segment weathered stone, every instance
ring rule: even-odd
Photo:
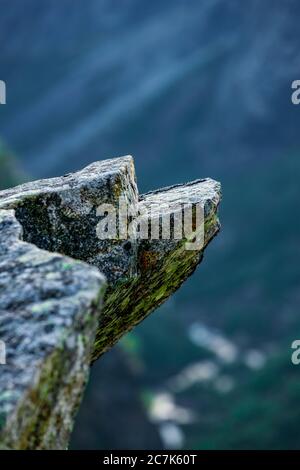
[[[57,254],[47,252],[20,240],[22,232],[20,224],[16,221],[13,211],[4,211],[0,210],[0,337],[6,347],[6,364],[0,366],[0,440],[2,445],[18,449],[39,448],[64,448],[67,444],[73,421],[73,417],[81,398],[82,391],[87,379],[89,370],[89,357],[94,338],[105,282],[98,270],[85,264]]]
[[[135,259],[133,255],[122,248],[123,242],[118,240],[99,240],[96,233],[96,227],[100,219],[96,213],[98,207],[103,204],[119,205],[119,196],[123,195],[133,212],[138,202],[138,194],[132,157],[106,160],[94,163],[77,173],[69,174],[59,178],[31,182],[5,191],[0,192],[0,209],[14,209],[17,217],[23,228],[25,240],[45,250],[61,253],[97,266],[106,276],[109,281],[113,281],[124,276],[132,273],[135,265]]]
[[[139,197],[132,158],[125,157],[95,163],[79,172],[62,177],[29,183],[0,193],[0,338],[7,346],[7,364],[1,366],[0,425],[0,444],[9,448],[64,448],[67,443],[73,420],[88,374],[89,364],[110,348],[124,334],[141,321],[171,295],[194,270],[202,259],[204,249],[219,229],[217,211],[220,199],[220,185],[213,180],[207,179],[163,189]],[[105,222],[106,211],[99,212],[99,206],[118,208],[120,195],[129,207],[122,221],[117,220],[117,230],[124,221],[130,226],[128,240],[119,234],[110,239],[98,239],[99,222]],[[174,222],[182,219],[183,205],[194,215],[197,205],[203,209],[203,220],[197,230],[203,233],[203,244],[187,250],[187,242],[193,242],[196,233],[186,233],[177,240]],[[170,220],[169,238],[161,226],[153,240],[153,224],[162,215]],[[105,284],[104,275],[109,282],[102,309],[101,305]],[[143,226],[149,236],[152,228],[152,238],[142,236]]]
[[[117,342],[124,333],[129,331],[160,305],[179,288],[182,283],[192,274],[203,257],[203,250],[220,229],[217,210],[220,200],[220,184],[210,179],[205,179],[156,191],[141,197],[138,207],[138,212],[148,214],[153,207],[152,219],[161,214],[177,217],[182,215],[181,209],[174,213],[170,208],[182,203],[191,208],[196,204],[200,204],[204,210],[204,219],[203,223],[204,235],[204,244],[200,249],[186,250],[187,237],[180,240],[168,239],[164,240],[158,239],[141,240],[137,239],[137,256],[136,275],[112,284],[109,284],[105,300],[105,305],[100,317],[93,357],[94,361]],[[150,216],[149,226],[152,221]],[[146,214],[146,224],[148,219]]]

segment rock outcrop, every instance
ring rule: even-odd
[[[94,163],[80,172],[53,179],[34,182],[0,192],[0,340],[6,354],[6,363],[1,365],[0,422],[0,440],[2,448],[29,449],[55,449],[66,448],[74,419],[88,376],[90,363],[95,360],[172,294],[193,271],[202,259],[204,249],[219,230],[217,211],[220,199],[220,185],[212,180],[206,179],[172,187],[139,196],[137,186],[133,161],[130,156]],[[190,215],[190,230],[183,230],[185,213]]]

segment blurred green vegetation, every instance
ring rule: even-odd
[[[4,143],[0,138],[0,190],[6,189],[10,187],[14,186],[26,180],[25,174],[21,171],[17,163],[14,155]]]
[[[225,396],[221,396],[215,393],[211,393],[202,412],[201,423],[190,430],[191,438],[189,444],[190,448],[211,449],[300,449],[299,435],[300,405],[299,401],[300,385],[299,376],[300,370],[291,364],[289,354],[283,354],[272,359],[262,371],[257,372],[247,381],[233,392]]]

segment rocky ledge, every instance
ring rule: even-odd
[[[75,415],[88,379],[90,364],[111,347],[124,335],[167,299],[193,272],[202,259],[205,248],[219,230],[217,211],[220,200],[220,184],[210,179],[198,180],[188,184],[178,185],[139,196],[132,156],[96,162],[79,172],[52,179],[33,182],[0,192],[0,391],[0,447],[10,449],[63,449],[67,446]]]

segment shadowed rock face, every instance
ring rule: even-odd
[[[220,199],[220,185],[213,180],[207,179],[159,190],[139,197],[132,157],[124,157],[95,163],[77,173],[58,178],[29,183],[0,193],[0,338],[6,344],[6,365],[1,365],[0,426],[0,437],[3,447],[25,449],[66,447],[76,411],[88,376],[89,363],[95,360],[172,294],[193,271],[202,259],[204,249],[219,229],[217,210]],[[117,236],[99,239],[99,224],[106,225],[110,208],[119,208],[120,196],[127,209],[123,217],[116,220]],[[176,221],[184,221],[183,207],[191,212],[191,229],[179,236]],[[196,234],[203,237],[201,245],[187,249],[187,242],[193,242]],[[196,206],[202,207],[200,227],[195,225]],[[121,232],[125,222],[129,228],[127,238]],[[167,221],[167,225],[155,224],[162,217]]]

